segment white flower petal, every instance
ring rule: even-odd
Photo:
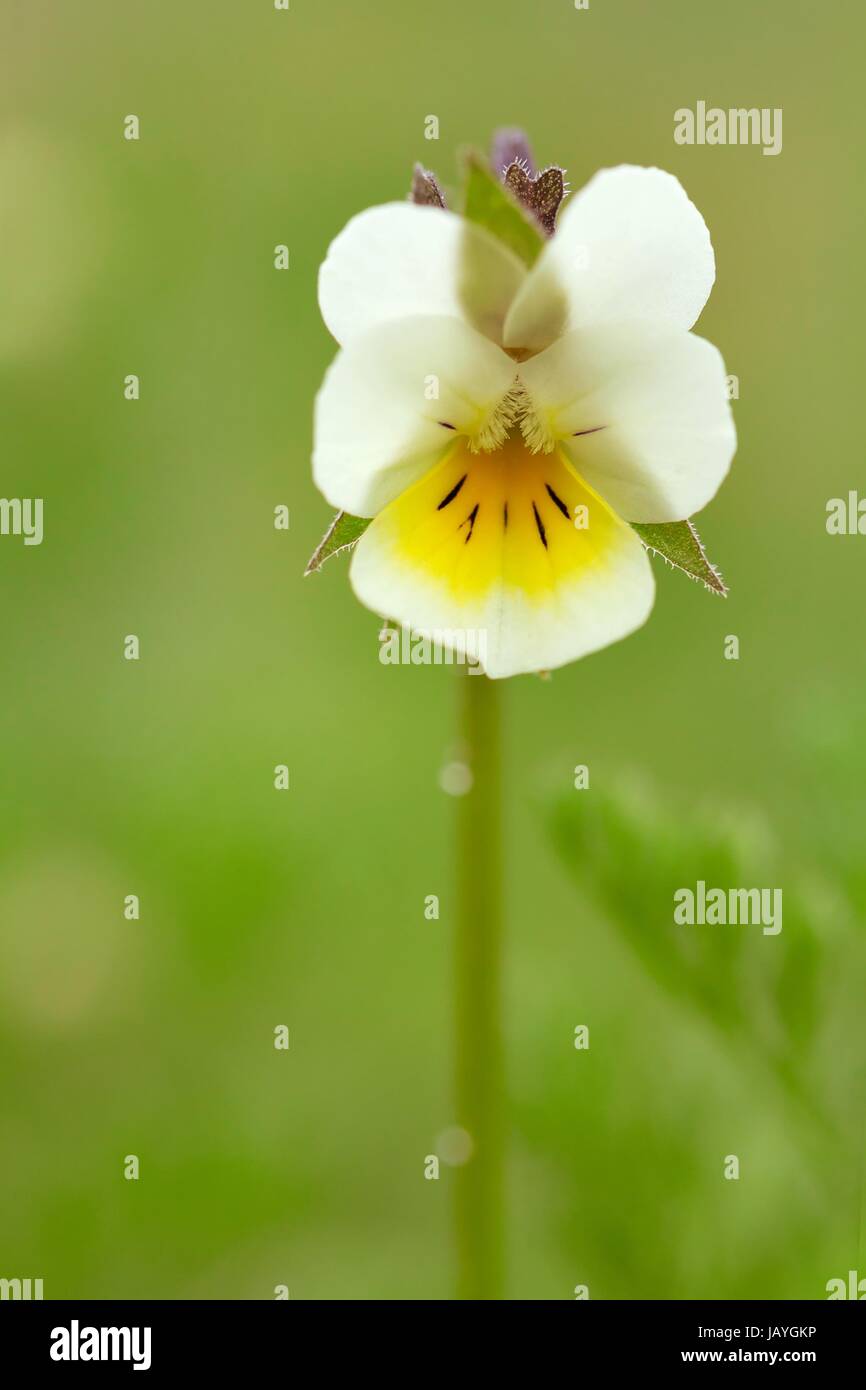
[[[687,332],[650,328],[645,324],[608,324],[571,333],[518,368],[545,429],[561,442],[578,473],[628,522],[661,522],[685,519],[707,504],[725,478],[737,446],[732,412],[727,401],[724,363],[718,351],[706,341]]]
[[[627,636],[644,622],[653,604],[654,582],[649,560],[637,534],[579,479],[561,453],[529,455],[521,441],[512,439],[498,454],[471,454],[460,442],[425,477],[381,512],[362,536],[351,559],[351,581],[360,600],[376,612],[459,653],[478,658],[491,678],[556,668]],[[579,508],[586,508],[582,530],[574,525]]]
[[[329,369],[316,400],[313,474],[317,485],[331,505],[363,517],[374,514],[427,471],[438,456],[455,443],[455,434],[475,434],[512,384],[517,366],[500,348],[458,318],[416,316],[379,324],[339,353]]]
[[[538,351],[572,328],[605,320],[644,319],[687,329],[694,324],[710,293],[715,275],[713,250],[704,220],[675,177],[658,169],[622,166],[600,171],[563,209],[555,232],[526,279],[507,316],[503,341],[507,346]]]
[[[334,337],[343,345],[378,323],[410,314],[460,316],[493,340],[500,342],[504,317],[526,275],[526,269],[514,254],[482,229],[447,210],[405,202],[373,207],[352,218],[330,247],[319,273],[319,301],[323,318]]]

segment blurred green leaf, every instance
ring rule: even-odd
[[[806,906],[798,895],[786,901],[784,930],[786,949],[781,957],[775,992],[776,1003],[787,1046],[792,1053],[804,1052],[815,1035],[819,1021],[819,1001],[817,988],[820,962],[820,943],[810,928],[805,916]]]
[[[481,156],[471,152],[466,161],[465,199],[464,214],[468,220],[480,226],[495,236],[529,266],[533,265],[543,247],[544,239],[540,230],[491,171]]]
[[[690,520],[659,524],[631,523],[633,529],[637,532],[647,549],[662,556],[670,565],[683,571],[693,579],[702,582],[709,590],[723,596],[727,596],[728,590],[719,573],[709,560],[696,529]]]
[[[555,805],[552,823],[555,843],[566,866],[581,884],[587,885],[653,977],[668,992],[709,1014],[717,1026],[727,1031],[743,1025],[739,990],[733,987],[735,970],[743,940],[742,933],[686,931],[673,922],[673,896],[676,889],[703,879],[710,884],[738,883],[733,847],[720,828],[691,819],[682,825],[665,817],[657,804],[644,804],[633,794],[594,791],[590,796],[570,794]]]
[[[588,889],[654,980],[670,995],[691,1006],[738,1048],[745,1048],[768,1068],[779,1085],[805,1109],[818,1114],[821,1100],[808,1094],[800,1063],[814,1042],[820,1022],[819,989],[825,954],[815,927],[821,908],[807,897],[800,882],[785,874],[783,928],[777,936],[765,937],[760,926],[680,926],[673,921],[675,890],[705,881],[708,888],[769,887],[782,881],[780,867],[759,822],[743,821],[742,813],[672,815],[645,793],[631,788],[562,795],[553,805],[550,822],[553,840],[561,859],[578,884]]]
[[[357,542],[370,523],[370,519],[359,518],[342,511],[337,513],[327,531],[311,557],[305,572],[306,576],[318,571],[329,558],[341,551],[351,549]]]

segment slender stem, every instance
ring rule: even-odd
[[[463,670],[460,675],[463,742],[473,780],[471,790],[459,800],[458,875],[458,903],[456,945],[456,1120],[472,1141],[471,1157],[455,1172],[459,1298],[465,1300],[496,1300],[502,1298],[504,1269],[503,1230],[504,1174],[503,1061],[501,1009],[502,975],[502,876],[500,711],[498,685],[484,675]]]

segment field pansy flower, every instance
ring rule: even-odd
[[[361,603],[420,634],[435,633],[465,655],[468,634],[484,633],[484,667],[491,678],[555,668],[614,642],[642,625],[654,604],[654,580],[646,548],[631,524],[685,520],[711,500],[731,464],[736,442],[721,355],[691,331],[714,283],[714,255],[705,222],[674,176],[657,169],[626,166],[600,171],[559,213],[535,209],[541,230],[552,233],[531,267],[483,227],[445,208],[433,181],[428,206],[406,202],[373,207],[353,218],[332,244],[319,274],[319,302],[324,321],[341,346],[316,399],[313,471],[316,484],[333,507],[372,520],[353,551],[350,580]],[[504,181],[520,194],[541,186],[518,160]]]

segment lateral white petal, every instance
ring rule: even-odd
[[[500,342],[505,315],[527,273],[519,259],[487,232],[448,210],[405,202],[376,206],[354,216],[333,242],[319,271],[319,302],[324,321],[335,338],[344,345],[377,323],[414,314],[458,316],[495,341]]]
[[[315,483],[332,505],[362,517],[372,516],[430,468],[435,460],[461,434],[474,435],[515,380],[516,365],[499,347],[458,318],[415,316],[378,324],[339,353],[326,374],[315,404],[313,471]]]
[[[625,165],[600,171],[564,208],[555,232],[527,277],[508,314],[503,339],[506,346],[539,351],[561,334],[582,325],[623,318],[645,319],[687,329],[694,324],[709,295],[715,276],[714,254],[705,221],[674,176],[659,169]]]
[[[632,323],[600,325],[566,335],[544,352],[520,365],[520,373],[548,431],[561,442],[578,473],[607,500],[617,513],[630,522],[661,522],[685,519],[707,504],[725,477],[736,449],[736,431],[726,395],[725,367],[718,350],[705,340],[690,333]]]

